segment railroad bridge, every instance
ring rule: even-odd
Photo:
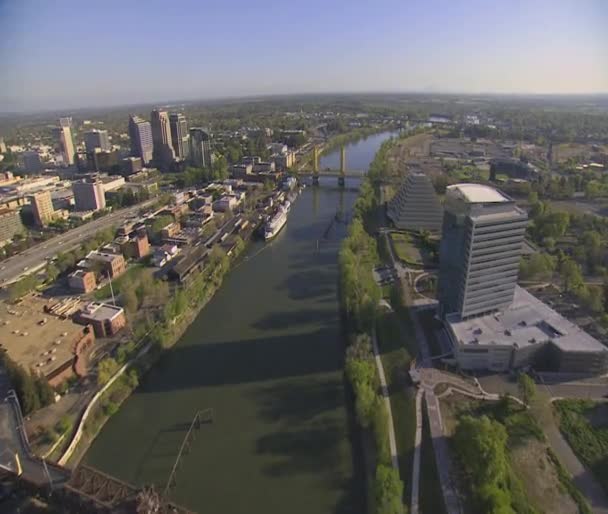
[[[197,432],[204,424],[213,423],[213,409],[206,409],[195,414],[180,448],[165,488],[159,492],[153,487],[139,488],[90,466],[81,464],[72,470],[45,460],[33,454],[30,447],[19,402],[15,393],[12,389],[0,403],[0,416],[7,421],[0,428],[0,470],[13,475],[22,483],[25,488],[51,496],[69,512],[85,512],[93,514],[131,514],[135,512],[154,512],[160,514],[195,514],[169,500],[168,494],[176,483],[176,474],[182,458],[188,452]]]

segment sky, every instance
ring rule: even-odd
[[[77,0],[0,0],[0,112],[103,106],[254,95],[337,92],[426,92],[550,94],[608,93],[608,1],[602,0],[233,0],[103,0],[96,2]]]

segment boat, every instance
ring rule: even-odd
[[[277,211],[266,223],[264,227],[264,239],[267,241],[271,239],[277,235],[286,223],[287,219],[287,212],[282,205]]]
[[[291,206],[291,201],[289,200],[287,200],[283,203],[282,208],[287,214],[290,210]]]

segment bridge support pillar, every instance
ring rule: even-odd
[[[318,174],[314,174],[312,178],[312,182],[313,186],[318,186],[319,184],[319,176]]]
[[[345,177],[343,176],[339,176],[338,179],[338,184],[340,187],[344,187],[345,185]]]

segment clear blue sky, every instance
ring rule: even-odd
[[[315,0],[306,1],[272,0],[0,0],[0,111],[45,109],[261,94],[323,92],[396,91],[539,93],[583,93],[608,92],[608,0]]]

